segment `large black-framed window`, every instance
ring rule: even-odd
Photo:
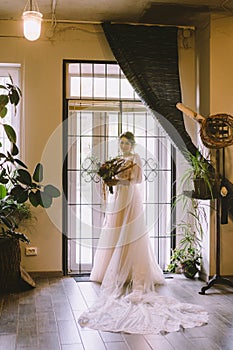
[[[118,136],[122,131],[130,130],[134,132],[138,144],[137,151],[143,160],[144,178],[144,200],[145,216],[151,240],[152,247],[162,268],[166,266],[169,261],[171,249],[174,245],[174,236],[172,230],[174,218],[171,216],[172,200],[175,194],[175,150],[160,126],[148,109],[143,105],[116,62],[64,60],[63,65],[63,119],[63,150],[64,154],[63,181],[64,192],[63,205],[63,268],[65,274],[82,274],[90,272],[97,242],[99,237],[103,218],[103,213],[99,209],[102,205],[101,184],[92,180],[85,171],[91,156],[96,155],[103,160],[116,154]]]

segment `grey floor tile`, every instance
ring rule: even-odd
[[[42,350],[48,349],[55,350],[61,350],[60,342],[59,338],[59,334],[57,333],[40,333],[38,339],[39,337],[39,349]]]
[[[58,328],[60,336],[61,344],[72,344],[81,343],[81,338],[80,338],[78,330],[76,324],[74,320],[61,320],[63,321],[58,321]]]
[[[123,337],[122,337],[121,333],[105,332],[101,331],[100,334],[104,342],[120,342],[124,341]]]
[[[83,344],[69,344],[67,345],[62,345],[62,348],[60,349],[65,350],[85,350],[83,346],[81,345]]]
[[[151,350],[151,348],[143,335],[131,334],[124,334],[124,336],[123,336],[129,348],[135,350]]]
[[[153,350],[161,349],[162,350],[171,350],[175,349],[173,347],[166,338],[162,335],[157,335],[154,334],[150,335],[145,335],[145,338]]]
[[[57,324],[53,310],[52,312],[46,312],[38,313],[37,316],[37,321],[38,333],[55,332],[59,331],[58,330]]]
[[[126,343],[122,342],[114,342],[112,343],[105,343],[107,350],[129,350],[129,348]]]
[[[15,350],[16,344],[16,335],[14,334],[7,334],[5,335],[0,335],[0,350]]]
[[[85,350],[106,350],[105,344],[104,343],[98,331],[95,331],[91,330],[89,331],[81,332],[81,336],[82,342],[84,346]]]

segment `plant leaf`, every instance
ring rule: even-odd
[[[32,182],[32,179],[30,174],[27,170],[21,169],[20,168],[17,172],[18,174],[17,179],[20,183],[30,186]]]
[[[21,240],[23,242],[25,242],[29,244],[30,242],[30,241],[26,235],[22,233],[17,232],[13,231],[15,230],[11,228],[11,229],[6,231],[5,233],[10,237],[11,237]]]
[[[40,204],[43,208],[49,208],[51,206],[52,202],[52,197],[48,195],[44,192],[40,192],[41,201]]]
[[[0,217],[0,221],[2,221],[7,227],[11,229],[15,227],[14,226],[11,221],[6,218],[6,217],[1,215]]]
[[[20,98],[18,91],[13,87],[9,95],[9,98],[12,105],[13,103],[16,107],[19,102]]]
[[[33,175],[33,180],[37,182],[41,182],[43,179],[43,165],[40,163],[38,163],[35,168]]]
[[[38,190],[35,192],[31,191],[29,194],[29,200],[31,204],[35,207],[38,207],[36,206],[40,205],[41,201],[40,191]]]
[[[46,185],[44,188],[44,192],[48,195],[53,198],[59,197],[60,196],[60,192],[55,186],[51,185]]]
[[[4,168],[0,173],[0,183],[3,184],[7,184],[9,181],[9,179],[6,175],[6,169]]]
[[[2,199],[6,197],[7,193],[6,187],[2,184],[0,184],[0,199]],[[7,181],[8,183],[8,180]]]
[[[3,124],[4,129],[8,138],[11,142],[16,143],[16,135],[15,130],[11,126],[7,124]]]
[[[27,201],[28,197],[28,191],[27,191],[22,187],[19,185],[17,185],[13,187],[10,193],[11,197],[12,195],[14,199],[15,200],[19,203],[23,203]]]
[[[22,167],[27,169],[26,163],[25,165],[20,159],[14,159],[16,163],[17,162],[21,167],[22,165]]]
[[[7,109],[5,106],[1,108],[3,109],[0,110],[0,117],[3,118],[7,115]]]
[[[15,143],[12,142],[11,145],[11,154],[14,156],[16,156],[19,152],[18,148]]]
[[[4,94],[1,94],[0,97],[0,109],[2,109],[2,107],[7,105],[9,101],[9,99],[8,95]]]

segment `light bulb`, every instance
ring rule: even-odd
[[[41,24],[43,15],[40,12],[36,11],[27,11],[23,13],[24,27],[24,34],[25,38],[31,41],[33,41],[37,40],[40,36],[41,30]]]

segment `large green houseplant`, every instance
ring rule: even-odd
[[[17,146],[17,136],[13,127],[5,121],[8,111],[10,105],[16,113],[17,104],[19,104],[21,96],[21,91],[13,82],[9,75],[9,82],[4,85],[0,85],[0,117],[2,121],[0,127],[2,127],[5,134],[9,141],[10,145],[9,150],[1,151],[2,145],[0,142],[0,246],[1,250],[0,259],[0,278],[1,282],[0,291],[8,291],[16,288],[17,281],[21,272],[20,267],[20,253],[19,240],[29,243],[28,237],[23,233],[18,231],[20,221],[30,215],[30,207],[25,203],[29,203],[34,207],[40,206],[46,208],[51,206],[54,198],[60,196],[60,191],[51,184],[43,184],[43,166],[40,162],[36,165],[34,171],[30,173],[26,164],[19,158],[19,150]]]

